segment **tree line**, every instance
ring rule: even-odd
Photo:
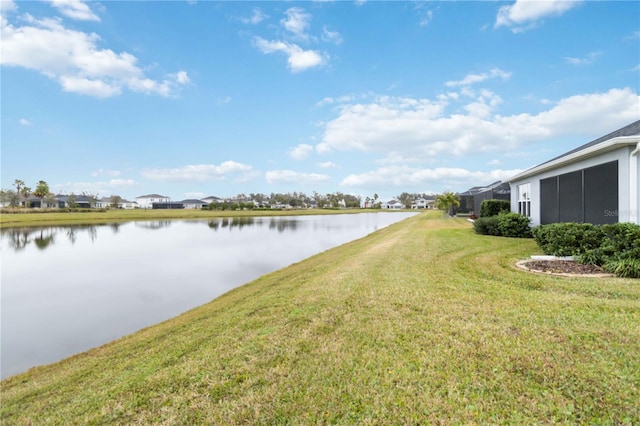
[[[0,202],[3,206],[7,205],[14,208],[20,207],[21,204],[25,207],[30,207],[29,200],[32,196],[38,198],[41,206],[47,205],[51,206],[56,204],[56,197],[50,190],[48,183],[43,180],[39,180],[34,189],[26,185],[24,181],[20,179],[15,179],[13,185],[15,189],[0,189]],[[80,195],[88,201],[91,207],[95,206],[98,199],[96,194],[84,192]],[[67,202],[67,206],[73,208],[77,207],[78,195],[71,193],[68,197]]]
[[[288,206],[292,208],[302,208],[314,205],[318,208],[358,208],[364,206],[370,208],[381,208],[382,201],[377,193],[364,198],[365,204],[361,196],[339,192],[321,194],[314,191],[312,195],[308,195],[302,192],[274,193],[267,194],[257,193],[240,193],[234,197],[225,199],[219,203],[211,203],[210,208],[222,209],[268,207],[275,205]],[[23,205],[29,208],[29,199],[32,195],[39,199],[40,206],[56,204],[55,196],[51,193],[48,183],[43,180],[38,181],[34,189],[26,185],[23,180],[15,179],[13,185],[15,189],[0,190],[0,202],[13,208]],[[435,196],[431,194],[403,192],[394,198],[409,208],[417,198],[435,199],[437,209],[448,211],[451,207],[459,206],[459,196],[447,190],[446,192]],[[82,192],[81,197],[94,207],[98,200],[97,194]],[[67,196],[67,207],[73,208],[77,206],[79,195],[72,193]],[[111,195],[110,200],[110,207],[118,208],[123,199],[118,195]]]

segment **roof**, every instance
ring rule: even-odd
[[[578,147],[552,159],[526,170],[511,178],[510,182],[534,175],[550,169],[555,168],[563,164],[580,159],[587,158],[612,150],[625,145],[634,145],[640,142],[640,119],[630,124],[610,133]]]
[[[626,126],[599,138],[578,147],[546,162],[541,164],[545,164],[561,158],[578,152],[590,147],[595,146],[603,142],[617,138],[622,137],[635,136],[640,135],[640,120],[639,120]]]
[[[170,198],[167,196],[156,194],[147,194],[149,195],[144,195],[136,197],[136,199],[145,198]]]
[[[471,188],[464,192],[458,194],[458,195],[465,196],[474,195],[494,189],[500,189],[500,187],[506,184],[501,181],[498,180],[486,186],[476,186]]]
[[[207,204],[207,203],[201,200],[197,199],[185,199],[187,200],[182,200],[181,203],[186,204]]]

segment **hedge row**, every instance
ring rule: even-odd
[[[585,223],[555,223],[536,227],[532,230],[534,238],[545,254],[559,256],[574,256],[578,262],[586,264],[594,264],[600,266],[606,271],[623,277],[640,278],[640,225],[628,223],[621,223],[601,225],[596,225]]]
[[[480,208],[480,217],[493,217],[498,215],[503,212],[510,212],[510,201],[506,200],[491,199],[487,199],[482,201]]]
[[[532,236],[530,226],[529,228],[530,219],[522,215],[515,213],[503,211],[497,215],[488,217],[480,217],[474,221],[474,229],[477,234],[518,238],[529,238]]]

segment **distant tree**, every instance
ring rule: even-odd
[[[67,202],[67,206],[72,209],[77,207],[77,198],[75,194],[73,193],[71,193],[68,197]]]
[[[442,194],[436,196],[436,207],[444,212],[446,212],[450,215],[453,215],[453,208],[460,206],[460,198],[458,194],[455,194],[449,191],[447,191]]]
[[[21,194],[21,190],[25,185],[24,181],[19,179],[15,179],[14,181],[14,185],[16,189],[16,193],[19,194]]]
[[[37,184],[35,191],[34,190],[33,195],[40,199],[40,208],[44,208],[44,198],[50,194],[49,186],[48,185],[46,181],[40,180]]]
[[[87,197],[89,204],[90,207],[93,208],[96,206],[98,199],[98,195],[93,193],[85,192],[84,193],[83,191],[82,196]]]
[[[9,205],[9,207],[15,208],[19,206],[20,202],[20,195],[14,191],[12,190],[3,190],[2,193],[2,197],[1,201],[3,206],[5,203]]]
[[[31,188],[26,186],[23,186],[20,191],[21,194],[24,199],[24,205],[25,207],[29,207],[28,203],[28,199],[31,194]]]
[[[112,195],[110,199],[110,207],[113,208],[119,208],[119,207],[122,202],[122,198],[118,195]]]
[[[417,194],[411,194],[406,192],[402,192],[397,198],[403,205],[411,207],[410,206],[412,205],[413,201],[413,200],[418,197],[414,196]]]
[[[55,206],[57,201],[54,195],[50,193],[48,195],[44,197],[44,202],[49,206]]]

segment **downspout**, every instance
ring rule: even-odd
[[[629,162],[630,180],[629,184],[630,188],[629,207],[630,208],[629,217],[631,223],[640,224],[640,193],[640,177],[638,167],[638,163],[640,160],[640,140],[636,146],[635,150],[630,153]],[[636,157],[634,162],[634,157]]]

